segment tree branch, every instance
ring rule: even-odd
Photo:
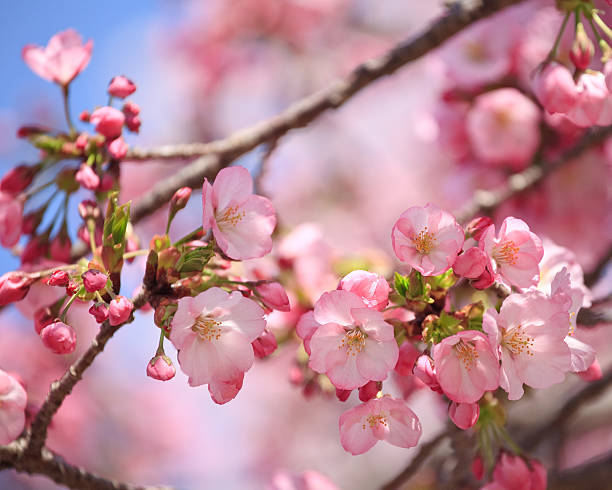
[[[406,468],[390,481],[381,487],[381,490],[394,490],[400,488],[405,483],[418,471],[421,466],[440,444],[442,441],[450,435],[450,431],[444,431],[427,443],[421,445],[419,451]]]
[[[481,213],[490,213],[506,201],[532,188],[542,181],[548,175],[569,163],[587,151],[593,146],[603,142],[608,137],[612,135],[612,126],[608,126],[589,131],[571,148],[553,161],[536,166],[531,166],[521,172],[516,173],[510,176],[504,185],[494,190],[479,190],[475,192],[472,200],[462,207],[455,215],[459,223],[464,223]]]
[[[295,103],[278,115],[235,133],[227,138],[207,143],[198,143],[162,146],[157,148],[147,149],[134,148],[128,154],[127,159],[138,160],[144,159],[187,158],[212,154],[232,160],[265,142],[278,139],[292,129],[303,127],[310,123],[325,111],[338,108],[359,91],[380,78],[392,74],[406,64],[418,59],[439,46],[455,34],[477,21],[493,14],[509,6],[520,3],[525,0],[460,0],[452,3],[446,14],[435,21],[424,31],[399,44],[382,56],[369,60],[355,68],[346,79],[337,81],[318,92]]]

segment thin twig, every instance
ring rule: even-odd
[[[442,441],[450,435],[449,431],[444,431],[430,441],[420,446],[419,452],[416,455],[405,469],[390,481],[381,487],[381,490],[394,490],[400,488],[405,483],[418,471],[421,466],[440,444]]]

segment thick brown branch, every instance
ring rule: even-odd
[[[8,446],[0,446],[0,469],[12,468],[17,471],[33,475],[38,474],[45,475],[57,483],[74,489],[107,490],[147,490],[160,489],[168,487],[137,486],[104,478],[68,463],[60,456],[44,447],[37,456],[25,453],[26,446],[24,440],[18,440]]]
[[[401,43],[382,56],[369,60],[355,68],[346,79],[337,81],[320,91],[295,103],[278,115],[235,133],[228,138],[207,143],[199,143],[164,146],[147,150],[135,148],[130,151],[127,158],[132,159],[186,158],[214,154],[232,160],[265,142],[276,140],[292,129],[305,126],[329,109],[334,109],[339,107],[360,90],[382,77],[393,74],[397,70],[408,63],[418,59],[439,46],[451,37],[474,22],[515,4],[520,3],[524,0],[496,0],[468,1],[455,1],[448,12],[430,25],[429,28]]]
[[[535,431],[527,435],[520,444],[522,448],[532,449],[551,435],[559,431],[575,414],[582,406],[605,392],[612,384],[612,371],[608,371],[599,381],[592,382],[574,395],[566,402],[552,419]]]
[[[390,481],[381,487],[381,490],[394,490],[400,488],[405,483],[418,471],[421,466],[440,444],[449,435],[449,431],[444,431],[430,441],[420,446],[419,452],[416,455],[405,469]]]
[[[29,441],[25,452],[31,455],[38,456],[45,443],[48,427],[52,418],[60,407],[64,400],[68,396],[87,368],[92,364],[94,360],[103,350],[107,342],[122,325],[111,326],[107,320],[101,325],[100,330],[90,346],[81,357],[70,366],[59,381],[53,382],[45,400],[31,425]],[[143,292],[132,301],[136,310],[146,303],[148,295]]]
[[[546,176],[574,160],[594,146],[602,142],[608,137],[612,135],[612,126],[608,126],[589,131],[573,147],[553,161],[537,166],[532,166],[521,172],[516,173],[509,177],[505,184],[494,190],[480,190],[475,192],[473,199],[464,206],[456,215],[458,221],[464,223],[481,213],[489,213],[506,201],[532,188],[542,181]]]

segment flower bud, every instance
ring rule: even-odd
[[[82,274],[83,284],[87,292],[91,293],[102,290],[107,286],[108,276],[100,271],[95,269],[91,269]]]
[[[478,403],[458,403],[451,401],[448,412],[451,419],[460,429],[466,430],[472,427],[477,421],[480,413],[480,409]]]
[[[132,94],[136,91],[136,85],[130,80],[124,76],[116,76],[109,82],[108,92],[111,96],[120,98],[124,98]]]
[[[472,279],[478,278],[484,272],[487,261],[487,257],[484,251],[475,246],[465,251],[457,257],[452,267],[455,274],[461,277]]]
[[[14,302],[19,301],[25,297],[29,290],[30,286],[33,282],[33,280],[17,272],[8,272],[0,277],[0,307]]]
[[[406,341],[400,346],[399,350],[399,354],[398,361],[395,367],[395,371],[402,376],[407,376],[412,374],[415,363],[420,354],[418,350],[414,346],[411,342]]]
[[[87,133],[80,133],[75,142],[75,146],[78,150],[83,151],[85,150],[87,146],[89,141],[89,137]]]
[[[265,330],[261,336],[256,339],[252,342],[253,350],[256,357],[260,358],[264,358],[272,354],[277,348],[277,342],[276,338],[272,332]]]
[[[23,216],[22,227],[22,233],[26,235],[33,234],[37,228],[40,224],[44,215],[45,208],[43,208],[37,211],[29,213]]]
[[[109,143],[107,149],[112,158],[116,160],[120,160],[124,158],[127,154],[129,148],[127,144],[122,137],[117,137],[113,141]]]
[[[54,238],[51,242],[49,252],[52,259],[60,262],[69,263],[71,258],[71,241],[69,237],[65,234],[60,233],[59,235]]]
[[[90,120],[91,123],[96,125],[94,129],[108,140],[114,139],[121,135],[122,127],[125,121],[125,115],[119,110],[110,106],[107,106],[96,109],[91,115]]]
[[[111,326],[116,326],[122,324],[128,320],[133,309],[133,305],[130,300],[122,296],[118,295],[110,302],[109,309],[109,321]]]
[[[70,280],[67,286],[66,287],[66,293],[68,296],[72,296],[76,294],[79,290],[80,289],[78,284],[74,281]]]
[[[479,241],[482,235],[487,228],[493,224],[493,221],[488,217],[479,217],[474,219],[467,225],[465,230],[468,237],[471,237],[478,241]]]
[[[39,309],[35,312],[34,319],[34,325],[36,333],[40,335],[41,330],[55,321],[55,317],[49,307],[44,307]]]
[[[127,101],[124,105],[122,109],[126,119],[125,122],[126,127],[132,132],[138,133],[141,124],[141,120],[139,116],[140,110],[139,106],[133,102]]]
[[[495,274],[492,272],[490,263],[487,263],[483,272],[479,277],[471,281],[471,285],[476,289],[481,290],[487,289],[488,287],[492,286],[495,281]]]
[[[172,379],[175,375],[176,371],[170,358],[165,355],[157,355],[148,362],[146,370],[148,376],[156,380],[165,381]]]
[[[30,125],[25,125],[18,128],[16,136],[21,139],[25,138],[29,138],[30,136],[34,136],[50,132],[50,129],[42,126]]]
[[[57,270],[52,273],[47,282],[48,286],[57,286],[64,287],[68,285],[70,279],[68,273],[62,270]]]
[[[266,306],[272,309],[287,312],[291,309],[288,296],[282,285],[277,282],[273,282],[269,283],[264,283],[256,287],[255,291],[264,304]]]
[[[172,216],[182,209],[186,206],[191,196],[192,190],[188,187],[184,187],[177,190],[172,197],[170,203],[170,213]]]
[[[413,370],[413,374],[434,391],[442,393],[442,391],[433,368],[432,361],[427,355],[422,355],[418,358]]]
[[[83,122],[89,122],[90,120],[91,115],[88,110],[83,110],[79,115],[79,120]]]
[[[482,458],[480,456],[476,456],[473,461],[471,466],[471,470],[476,480],[481,480],[484,476],[484,466]]]
[[[353,390],[347,390],[336,388],[336,396],[339,401],[344,402],[348,399],[352,391]]]
[[[107,306],[103,303],[98,303],[90,306],[89,312],[95,319],[97,323],[102,323],[108,319],[109,315],[109,311]]]
[[[76,335],[74,329],[70,326],[56,319],[56,321],[48,325],[41,330],[40,334],[43,344],[49,349],[56,354],[70,354],[76,349]]]
[[[590,66],[591,59],[594,54],[594,45],[586,33],[583,25],[580,21],[576,27],[576,35],[571,49],[569,55],[570,59],[576,68],[580,70],[585,70]]]
[[[100,178],[92,168],[92,167],[86,164],[87,163],[82,163],[80,167],[75,176],[77,182],[84,188],[89,190],[93,190],[97,189],[100,183]]]
[[[24,264],[32,262],[46,254],[49,246],[49,243],[46,237],[39,236],[41,237],[35,237],[30,240],[24,248],[21,255],[21,263]]]
[[[358,389],[359,394],[359,398],[362,402],[366,402],[376,397],[377,394],[380,390],[379,383],[375,381],[370,381]]]
[[[87,221],[89,219],[98,219],[100,216],[100,211],[96,202],[92,200],[83,200],[78,206],[78,210],[79,214],[83,220]]]
[[[596,381],[602,378],[602,370],[600,364],[596,358],[591,365],[584,371],[577,373],[583,380],[588,381]]]
[[[13,168],[6,173],[0,181],[0,191],[2,191],[15,195],[26,189],[31,183],[36,172],[34,167],[26,165],[20,165]]]

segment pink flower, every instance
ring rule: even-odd
[[[230,167],[220,170],[212,186],[206,179],[203,186],[203,226],[204,230],[212,229],[213,235],[220,249],[230,258],[240,260],[261,257],[268,253],[272,247],[271,235],[276,224],[276,215],[272,204],[267,198],[252,194],[253,183],[249,173],[244,167]]]
[[[458,403],[451,401],[448,411],[449,416],[456,426],[464,430],[468,429],[475,425],[479,417],[480,411],[478,403]]]
[[[75,176],[76,181],[85,189],[93,190],[97,189],[100,183],[100,177],[96,173],[90,166],[83,162],[80,167]]]
[[[539,279],[539,263],[543,256],[543,249],[541,240],[533,233],[529,229],[528,225],[522,220],[513,217],[509,217],[504,220],[496,238],[494,226],[489,227],[483,235],[479,243],[480,248],[491,258],[494,271],[497,275],[510,284],[521,288],[525,288],[537,284]]]
[[[50,243],[49,252],[52,260],[67,263],[71,262],[71,246],[72,246],[70,238],[67,235],[59,233]]]
[[[83,284],[87,292],[91,293],[102,290],[107,286],[108,276],[100,271],[95,269],[90,269],[85,272],[82,275]]]
[[[170,358],[165,355],[157,355],[147,363],[146,372],[148,376],[156,380],[165,381],[172,379],[175,375],[176,371]]]
[[[541,117],[540,111],[534,103],[519,91],[513,88],[504,88],[485,93],[477,97],[474,104],[467,117],[467,129],[473,150],[477,157],[484,162],[493,165],[508,165],[515,170],[520,170],[529,164],[539,145],[540,139],[539,125]]]
[[[127,154],[129,147],[122,137],[117,137],[108,144],[108,151],[111,157],[116,160],[120,160],[124,158]]]
[[[465,330],[444,339],[434,347],[433,354],[436,376],[441,388],[448,398],[459,403],[476,403],[486,391],[495,390],[499,385],[499,362],[486,336],[480,332],[472,330]]]
[[[118,295],[110,302],[109,307],[109,322],[111,326],[116,326],[122,324],[128,320],[133,309],[133,303],[128,299],[122,296]]]
[[[70,278],[67,272],[60,270],[55,270],[50,276],[47,282],[49,286],[55,286],[64,287],[68,285]]]
[[[6,192],[0,191],[0,244],[4,247],[12,247],[17,243],[21,234],[22,226],[23,205],[21,200]]]
[[[22,300],[27,294],[33,281],[26,276],[17,272],[8,272],[0,277],[0,306],[4,306],[14,302]]]
[[[606,85],[604,75],[600,72],[588,72],[581,75],[578,80],[577,85],[578,98],[573,107],[564,113],[572,123],[579,127],[604,126],[612,123],[612,97]]]
[[[602,370],[600,364],[596,358],[591,365],[584,371],[577,373],[580,377],[586,381],[594,381],[598,380],[602,378]]]
[[[453,265],[453,270],[456,275],[470,279],[476,279],[484,273],[488,260],[486,254],[476,246],[468,249],[458,256]]]
[[[362,402],[366,402],[376,397],[381,387],[379,382],[375,381],[370,381],[358,389],[358,394],[359,398]]]
[[[122,110],[125,116],[125,124],[129,131],[133,132],[138,133],[141,124],[140,113],[140,107],[135,103],[128,101],[123,106]]]
[[[275,336],[272,332],[265,330],[259,337],[252,342],[252,345],[255,356],[259,358],[264,358],[272,354],[276,350],[278,346],[277,341]]]
[[[169,204],[170,210],[170,216],[175,214],[186,206],[190,198],[193,190],[189,187],[182,187],[176,191],[173,195]]]
[[[413,369],[413,374],[433,391],[440,393],[442,393],[442,389],[438,381],[433,364],[433,362],[429,356],[425,355],[421,355],[417,360]]]
[[[341,443],[344,449],[354,455],[358,455],[366,452],[380,440],[385,440],[391,444],[399,447],[408,448],[416,446],[421,434],[421,425],[416,415],[403,400],[398,400],[387,395],[380,398],[375,398],[368,401],[343,413],[339,420]]]
[[[308,311],[301,316],[296,326],[296,334],[303,340],[304,348],[309,355],[311,354],[310,341],[312,337],[315,332],[321,325],[315,320],[314,315],[314,311]]]
[[[107,306],[102,303],[98,303],[100,304],[95,304],[90,307],[89,312],[95,319],[97,323],[102,323],[108,319],[109,315],[109,311]]]
[[[505,452],[501,454],[493,473],[493,481],[481,488],[484,490],[546,490],[547,484],[547,474],[546,470],[538,460],[529,460],[530,468],[525,461],[519,456],[515,456]]]
[[[399,374],[403,376],[407,376],[412,374],[415,363],[420,354],[418,350],[414,346],[411,342],[405,340],[399,348],[399,354],[398,361],[394,369]]]
[[[264,283],[259,285],[255,288],[255,292],[267,308],[286,312],[291,310],[289,299],[285,290],[282,285],[277,282],[272,282],[268,283]]]
[[[338,289],[349,291],[358,295],[362,300],[365,306],[381,311],[387,306],[389,294],[391,289],[385,278],[381,275],[361,270],[354,270],[344,277],[339,284]]]
[[[327,374],[331,382],[338,388],[350,390],[362,386],[371,380],[378,381],[384,380],[397,363],[399,351],[394,335],[393,327],[384,321],[382,314],[375,310],[365,307],[358,295],[347,291],[337,290],[323,294],[315,304],[314,313],[314,320],[321,325],[313,334],[310,340],[311,357],[309,365],[314,371]]]
[[[465,230],[466,236],[470,237],[479,242],[483,234],[489,226],[493,224],[493,221],[488,217],[478,217],[469,222]]]
[[[483,318],[483,328],[501,359],[500,386],[507,392],[510,400],[520,399],[523,395],[523,383],[535,388],[545,388],[563,381],[565,374],[570,368],[570,351],[564,340],[568,330],[569,318],[567,311],[557,303],[538,291],[530,291],[523,294],[512,294],[505,299],[498,314],[494,309],[488,309]]]
[[[111,96],[120,98],[124,98],[132,94],[136,91],[136,85],[130,80],[124,76],[116,76],[109,82],[108,92]]]
[[[8,444],[17,438],[21,433],[25,426],[25,410],[27,403],[27,396],[23,387],[15,378],[4,371],[0,369],[0,444]]]
[[[237,394],[243,373],[249,370],[255,360],[251,343],[263,333],[266,324],[263,309],[253,301],[246,298],[236,291],[230,294],[214,286],[193,298],[186,297],[179,300],[178,308],[172,321],[170,339],[179,351],[178,358],[181,368],[189,377],[190,386],[210,384],[211,395],[219,400],[227,398],[227,392]]]
[[[576,103],[578,99],[578,92],[572,75],[568,69],[564,66],[555,62],[548,64],[540,71],[536,75],[534,79],[533,88],[535,94],[538,100],[548,113],[567,113]]]
[[[32,181],[35,174],[35,170],[33,167],[26,165],[19,165],[11,169],[4,175],[0,181],[0,191],[8,193],[8,194],[17,195],[28,187]]]
[[[119,110],[109,106],[105,106],[95,110],[91,115],[90,120],[91,123],[96,125],[95,130],[99,133],[106,137],[107,140],[113,140],[121,135],[122,127],[125,121],[125,115]]]
[[[73,328],[57,319],[55,322],[48,325],[40,331],[40,336],[44,345],[54,353],[59,355],[72,353],[76,347],[76,334]]]
[[[298,474],[291,474],[285,471],[279,471],[274,474],[270,487],[266,490],[339,490],[339,488],[324,476],[314,471],[308,471]]]
[[[86,67],[90,60],[93,43],[90,39],[84,46],[80,36],[76,31],[69,29],[53,36],[45,48],[32,45],[25,46],[22,51],[22,56],[27,65],[38,75],[47,80],[66,86]]]
[[[412,207],[405,211],[396,222],[392,231],[392,238],[393,248],[398,258],[413,267],[424,275],[429,276],[439,275],[449,269],[453,264],[464,242],[464,233],[452,215],[431,204],[428,204],[424,207]]]
[[[242,387],[244,376],[244,372],[240,372],[232,378],[228,380],[213,379],[209,384],[208,387],[209,392],[213,401],[218,404],[224,404],[235,398]]]

